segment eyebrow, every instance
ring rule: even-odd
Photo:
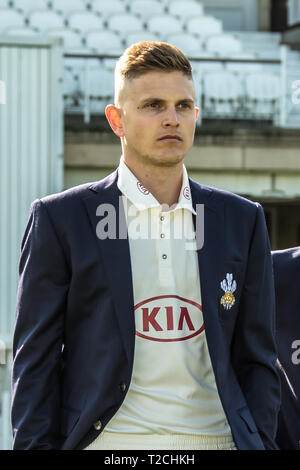
[[[161,104],[166,103],[166,100],[160,98],[150,97],[149,98],[143,99],[139,104],[139,106],[142,106],[150,102],[161,103]],[[183,99],[179,99],[176,103],[176,105],[182,103],[187,103],[194,104],[195,102],[193,99],[189,98],[181,98]]]

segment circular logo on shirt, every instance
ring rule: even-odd
[[[190,192],[190,188],[186,186],[183,190],[183,195],[186,199],[190,200],[191,199]]]
[[[149,194],[149,190],[148,190],[139,182],[137,182],[137,186],[139,190],[142,194],[147,195]]]
[[[137,304],[135,310],[136,335],[140,337],[148,340],[166,342],[187,340],[200,334],[204,329],[201,305],[195,302],[176,295],[164,295],[147,299]]]

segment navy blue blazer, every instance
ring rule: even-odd
[[[277,436],[276,441],[280,449],[300,449],[300,339],[300,247],[289,248],[289,249],[273,251],[272,256],[274,272],[275,286],[276,310],[276,325],[275,336],[277,344],[278,356],[282,367],[279,368],[282,385],[282,402],[279,415]]]
[[[16,322],[13,345],[12,418],[14,449],[82,449],[95,439],[122,404],[130,383],[133,363],[135,336],[134,307],[129,243],[127,238],[100,240],[96,234],[96,228],[101,216],[96,215],[99,204],[112,204],[116,209],[118,234],[119,218],[124,221],[124,212],[118,201],[117,170],[105,179],[92,184],[86,184],[34,201],[22,243]],[[204,245],[198,252],[204,323],[208,345],[219,394],[238,449],[276,449],[275,438],[280,397],[280,383],[275,364],[277,356],[274,335],[274,286],[269,241],[262,207],[234,194],[201,185],[190,179],[193,205],[204,204]],[[219,283],[231,272],[237,283],[234,305],[226,311],[219,301],[224,293]]]

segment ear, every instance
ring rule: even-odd
[[[105,113],[107,119],[114,133],[119,137],[123,137],[124,135],[123,128],[121,122],[121,116],[120,109],[115,106],[111,104],[110,104],[106,106]]]
[[[199,111],[200,111],[199,107],[195,107],[195,108],[196,122],[197,120],[199,115]]]

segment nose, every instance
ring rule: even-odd
[[[163,127],[167,128],[172,127],[177,127],[179,126],[179,122],[177,112],[175,106],[172,106],[167,109],[162,122]]]

